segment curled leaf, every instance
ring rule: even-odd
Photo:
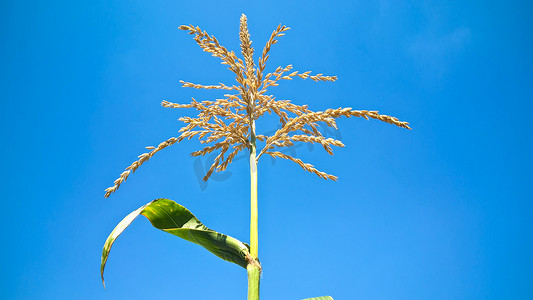
[[[220,258],[232,262],[245,268],[250,260],[249,249],[248,245],[232,237],[217,232],[210,229],[203,224],[188,210],[184,207],[171,200],[161,198],[153,201],[128,214],[114,229],[108,237],[104,245],[101,260],[101,273],[102,281],[105,287],[104,277],[103,276],[105,267],[111,247],[120,234],[140,215],[145,216],[151,223],[154,227],[199,245],[203,247]]]

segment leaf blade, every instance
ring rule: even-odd
[[[173,201],[168,199],[161,198],[152,201],[127,215],[114,229],[108,237],[104,245],[101,262],[101,273],[102,281],[105,287],[104,277],[103,276],[105,267],[112,245],[121,233],[140,215],[145,216],[155,228],[159,229],[201,246],[221,259],[232,262],[244,268],[247,267],[249,255],[249,246],[246,244],[230,236],[211,230],[198,220],[189,210]]]
[[[127,215],[113,230],[106,240],[102,251],[101,264],[101,274],[102,282],[105,289],[104,273],[105,267],[108,257],[110,251],[113,244],[118,237],[137,217],[145,207],[149,205],[151,202],[136,210]]]

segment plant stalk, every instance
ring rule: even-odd
[[[259,289],[260,275],[261,271],[259,267],[257,265],[253,264],[248,264],[247,268],[248,276],[248,300],[259,300]]]
[[[250,164],[251,186],[251,204],[250,227],[250,254],[255,261],[258,257],[258,218],[257,195],[257,170],[256,147],[255,122],[252,121],[250,141]],[[254,262],[247,265],[248,281],[248,300],[259,300],[259,288],[261,268],[259,264]]]

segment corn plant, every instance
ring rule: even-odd
[[[283,80],[290,80],[294,78],[309,79],[316,81],[335,81],[337,77],[292,70],[292,65],[276,68],[273,72],[264,74],[271,47],[291,28],[280,25],[272,32],[256,64],[246,16],[242,15],[240,19],[240,43],[242,59],[221,45],[215,37],[197,27],[190,25],[183,25],[178,28],[193,36],[194,40],[203,50],[220,59],[235,76],[236,84],[204,85],[181,81],[183,87],[190,87],[198,89],[216,89],[226,91],[222,99],[197,101],[193,98],[189,104],[181,104],[162,101],[162,106],[168,108],[194,109],[198,114],[194,117],[185,116],[178,119],[185,124],[179,131],[178,137],[172,137],[155,147],[145,147],[150,151],[142,154],[115,180],[114,185],[106,189],[105,197],[109,197],[134,172],[154,155],[163,149],[186,139],[196,138],[206,147],[190,154],[195,157],[213,153],[219,153],[202,180],[208,181],[213,172],[224,171],[240,151],[249,150],[251,203],[250,222],[250,240],[248,244],[208,228],[184,207],[173,201],[161,198],[148,203],[126,216],[114,229],[105,242],[101,262],[101,276],[105,287],[103,275],[110,250],[117,237],[126,229],[137,216],[144,215],[154,227],[201,246],[220,258],[246,268],[248,276],[248,300],[259,300],[260,275],[262,271],[258,253],[257,164],[259,159],[265,155],[275,158],[287,159],[297,164],[303,169],[327,180],[336,180],[337,177],[318,170],[313,165],[281,152],[284,148],[294,146],[295,142],[320,144],[328,154],[333,154],[331,146],[344,147],[341,141],[326,137],[321,133],[319,125],[337,128],[336,119],[342,117],[359,117],[378,120],[404,128],[410,129],[407,123],[390,116],[380,114],[376,111],[358,110],[347,108],[327,109],[323,111],[313,111],[306,105],[298,105],[288,100],[278,100],[272,95],[267,95],[267,88],[276,86]],[[259,132],[256,127],[256,121],[267,113],[279,117],[279,129],[270,135]],[[329,295],[311,299],[332,299]]]

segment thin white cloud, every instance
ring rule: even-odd
[[[460,54],[470,39],[471,34],[469,28],[463,27],[459,27],[448,34],[438,36],[433,34],[422,34],[416,37],[414,41],[408,45],[407,51],[413,58],[418,67],[423,70],[439,76],[445,73],[450,63]]]

